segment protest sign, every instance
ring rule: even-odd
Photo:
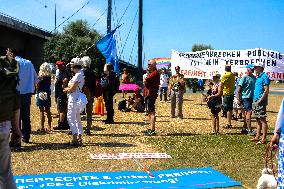
[[[17,189],[36,189],[43,188],[78,189],[82,188],[87,189],[95,188],[112,189],[122,188],[126,189],[141,188],[154,188],[158,189],[167,188],[209,188],[237,186],[242,184],[209,167],[205,168],[183,169],[176,169],[156,171],[152,171],[153,176],[151,176],[145,172],[137,171],[107,172],[97,172],[75,173],[56,173],[36,175],[15,176],[15,180],[17,185]]]
[[[244,75],[246,71],[245,66],[249,64],[253,64],[261,62],[265,65],[264,71],[268,74],[271,80],[284,80],[284,55],[276,51],[257,48],[258,49],[234,50],[208,50],[193,52],[187,52],[183,53],[173,50],[172,49],[171,65],[173,74],[175,66],[180,66],[182,75],[183,73],[186,79],[187,78],[211,79],[215,73],[224,74],[224,67],[227,63],[232,66],[232,72],[238,72],[239,76]]]
[[[103,153],[101,154],[90,154],[91,159],[129,159],[133,158],[140,159],[146,159],[163,158],[171,158],[171,156],[165,153],[119,153],[113,154]]]

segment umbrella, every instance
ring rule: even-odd
[[[120,90],[126,91],[130,90],[134,90],[138,88],[140,89],[140,87],[136,84],[120,84],[119,89]]]

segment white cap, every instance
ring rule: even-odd
[[[256,62],[258,63],[255,63],[252,65],[264,68],[264,63],[260,62]]]
[[[71,62],[68,64],[73,65],[78,65],[82,66],[83,64],[82,60],[79,58],[72,58]]]
[[[90,67],[91,63],[91,60],[89,56],[85,56],[81,58],[82,63],[83,61],[83,66],[86,67]]]

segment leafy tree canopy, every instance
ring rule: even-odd
[[[212,46],[209,44],[210,45],[200,44],[194,44],[192,47],[192,52],[200,51],[209,49],[213,50]]]
[[[91,28],[89,24],[85,21],[81,20],[76,20],[78,21],[71,22],[63,28],[63,33],[55,33],[45,45],[44,50],[45,55],[44,56],[46,62],[54,63],[59,60],[66,62],[70,62],[71,59],[78,56],[87,49],[91,47],[88,51],[82,54],[82,56],[90,56],[92,62],[91,67],[98,72],[102,71],[105,60],[103,56],[94,44],[96,41],[102,37],[97,31]]]

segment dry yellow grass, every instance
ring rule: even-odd
[[[142,131],[146,129],[147,123],[147,118],[144,114],[133,112],[125,113],[117,110],[117,104],[114,105],[115,109],[115,120],[116,124],[110,125],[104,124],[100,121],[106,118],[96,115],[93,116],[93,126],[101,128],[97,131],[92,130],[93,136],[83,136],[84,146],[77,148],[71,148],[63,144],[70,140],[70,136],[66,132],[60,131],[54,131],[50,134],[40,134],[35,131],[40,128],[39,111],[35,105],[35,101],[32,101],[31,113],[32,133],[30,144],[23,144],[22,152],[12,152],[13,171],[15,175],[47,173],[54,172],[83,172],[133,170],[140,170],[137,166],[131,159],[121,160],[91,160],[88,153],[110,153],[133,152],[163,152],[158,147],[145,142],[149,138],[143,135]],[[201,94],[186,94],[184,104],[184,119],[180,120],[170,118],[170,103],[161,102],[157,101],[157,125],[158,137],[180,135],[203,134],[207,134],[211,132],[211,128],[210,111],[204,103],[201,107]],[[269,95],[268,118],[269,127],[273,129],[282,96]],[[152,169],[159,169],[159,165],[166,163],[168,159],[158,159],[156,160],[142,160],[145,165],[151,165]],[[221,128],[221,133],[225,134],[229,132],[239,133],[240,129],[225,130]],[[233,121],[233,127],[237,127],[241,128],[242,122]],[[226,124],[225,118],[220,118],[220,127]],[[53,126],[56,126],[57,119],[53,117]],[[115,99],[121,99],[120,93]],[[53,105],[52,112],[56,112]],[[85,120],[82,124],[86,125]]]

